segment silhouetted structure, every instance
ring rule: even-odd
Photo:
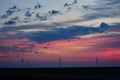
[[[58,67],[61,67],[62,61],[61,57],[60,59],[59,57],[58,63]]]
[[[96,55],[96,67],[98,67],[98,57]]]
[[[24,66],[24,49],[22,49],[22,53],[21,57],[22,55],[21,64],[21,68],[25,67]]]

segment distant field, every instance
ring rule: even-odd
[[[98,68],[94,68],[90,67],[92,68],[22,68],[24,69],[18,68],[8,68],[6,69],[4,68],[5,69],[1,68],[0,71],[0,78],[4,79],[8,79],[12,80],[14,79],[19,80],[17,79],[24,80],[24,79],[31,80],[37,80],[35,79],[40,80],[120,80],[120,68],[116,67],[110,67]]]

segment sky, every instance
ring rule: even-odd
[[[1,0],[0,6],[0,10],[1,10],[0,16],[6,15],[7,14],[6,11],[8,10],[15,5],[16,5],[19,10],[20,8],[20,11],[16,11],[14,12],[6,18],[1,18],[0,21],[0,27],[6,26],[5,22],[9,22],[11,19],[12,18],[18,17],[19,21],[15,21],[15,24],[14,23],[10,25],[23,25],[39,24],[41,23],[46,24],[50,24],[54,25],[54,23],[60,23],[64,28],[64,26],[73,25],[77,25],[88,26],[92,25],[94,27],[98,27],[101,22],[105,22],[111,24],[119,23],[120,18],[119,14],[120,16],[119,10],[120,12],[120,7],[119,9],[120,4],[119,0],[77,0],[77,2],[76,4],[72,4],[74,0],[51,0],[53,1],[45,0],[29,0],[26,4],[24,0],[9,0],[11,1],[5,0]],[[38,18],[37,20],[35,16],[36,14],[38,13],[42,16],[46,16],[47,18],[47,20],[40,21]],[[54,16],[51,16],[48,12],[52,10],[55,10],[60,12],[60,13]],[[25,16],[26,11],[28,11],[27,8],[30,8],[29,12],[33,15],[29,18]],[[42,8],[38,9],[34,9],[34,7],[37,3],[38,1],[41,6],[42,4]],[[64,4],[66,3],[70,4],[69,6],[65,7]],[[9,25],[8,23],[7,27]],[[64,20],[63,18],[64,16]]]
[[[98,59],[98,66],[101,67],[114,67],[112,66],[119,67],[120,65],[120,10],[120,1],[118,0],[77,0],[77,2],[74,2],[74,0],[30,0],[25,2],[25,0],[1,0],[0,3],[0,68],[13,68],[18,67],[16,68],[27,67],[25,68],[32,67],[32,68],[39,67],[60,67],[58,66],[60,57],[62,62],[61,66],[64,67],[96,67],[96,59]],[[67,3],[66,5],[65,7],[65,3]],[[37,8],[34,7],[37,6]],[[41,7],[38,6],[40,5]]]

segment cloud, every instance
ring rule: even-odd
[[[111,42],[99,45],[98,48],[120,48],[120,43],[119,45],[120,41],[117,41],[119,38],[115,41],[114,39],[113,42]]]
[[[71,6],[78,3],[78,2],[79,1],[75,0],[71,3],[65,3],[64,6],[67,7]]]
[[[47,16],[43,16],[38,13],[35,14],[37,15],[35,15],[37,19],[41,20],[42,21],[47,20]]]
[[[4,23],[6,25],[10,25],[15,24],[19,21],[19,17],[15,16],[17,17],[14,17]]]
[[[13,6],[7,10],[5,14],[1,16],[2,20],[4,18],[7,18],[13,14],[13,13],[18,12],[21,10],[15,5]]]
[[[5,14],[1,16],[1,19],[6,18],[8,18],[8,16],[9,15]]]
[[[94,33],[98,32],[99,33],[104,32],[106,29],[107,31],[108,25],[104,23],[102,23],[99,28],[89,27],[78,26],[74,26],[66,28],[61,28],[55,29],[51,31],[41,32],[37,32],[33,33],[29,36],[27,37],[30,39],[34,41],[42,43],[43,42],[47,42],[56,40],[67,39],[74,38],[72,37],[83,35]]]
[[[38,1],[37,3],[34,7],[34,9],[38,9],[42,7]]]
[[[17,23],[15,21],[11,20],[8,21],[3,24],[7,25],[11,25]]]
[[[103,0],[107,2],[104,3],[110,5],[116,4],[119,4],[120,2],[120,0]]]
[[[110,17],[108,15],[99,13],[90,13],[92,14],[84,15],[85,20],[92,20],[100,18],[104,18],[102,17],[106,18],[104,17]]]
[[[115,25],[113,29],[113,26],[110,26],[105,23],[101,23],[100,27],[92,27],[76,26],[71,26],[70,28],[70,26],[66,28],[55,28],[55,26],[49,25],[38,25],[22,26],[8,27],[4,27],[0,29],[1,34],[0,35],[2,35],[2,36],[10,38],[10,37],[21,38],[27,38],[33,41],[41,43],[52,41],[56,40],[69,39],[73,38],[77,36],[81,36],[90,34],[99,33],[105,33],[103,32],[108,31],[110,30],[111,32],[111,28],[113,30],[115,29]],[[119,31],[119,27],[117,27],[118,32]],[[46,30],[48,31],[45,31]]]
[[[90,20],[102,18],[107,18],[107,17],[111,18],[120,17],[120,1],[118,0],[98,0],[100,1],[96,0],[96,5],[92,6],[94,5],[89,6],[89,12],[82,17],[86,20]]]
[[[65,2],[66,1],[62,1],[61,0],[62,4],[56,4],[56,1],[54,0],[51,6],[47,5],[46,6],[42,6],[44,8],[41,8],[41,5],[39,2],[35,5],[32,5],[35,7],[36,5],[36,9],[31,8],[31,6],[26,12],[26,9],[24,8],[18,9],[18,7],[14,5],[13,7],[9,8],[6,12],[6,14],[2,15],[1,18],[9,18],[2,22],[0,23],[4,23],[8,25],[12,24],[12,25],[16,24],[15,25],[25,24],[29,25],[30,23],[33,24],[38,22],[42,23],[43,22],[44,24],[49,23],[55,23],[53,22],[64,24],[67,22],[70,22],[75,23],[75,21],[79,22],[81,23],[82,21],[86,22],[92,20],[98,20],[102,18],[103,20],[102,22],[104,22],[104,19],[105,19],[109,21],[108,17],[109,18],[119,18],[120,16],[120,8],[119,10],[120,5],[120,1],[118,0],[88,0],[81,1],[73,0]],[[10,17],[14,16],[15,15],[20,16],[20,21],[8,21]],[[95,22],[93,23],[89,23],[89,25],[93,25],[95,23],[96,24],[100,24]],[[51,7],[53,4],[54,3],[55,7],[54,5],[52,9]],[[63,7],[64,3],[66,7]],[[59,6],[61,8],[56,8]],[[117,21],[119,20],[115,20],[113,21]],[[46,4],[42,4],[43,5],[47,4],[45,3]],[[19,13],[20,15],[17,14]],[[96,1],[96,3],[94,2]],[[80,23],[79,25],[81,25]],[[50,3],[51,5],[51,2]],[[38,9],[40,10],[37,10]],[[13,14],[14,13],[16,14]]]
[[[56,10],[52,10],[50,11],[49,12],[50,15],[55,15],[61,12]]]
[[[53,26],[54,27],[53,30],[50,26],[46,25],[40,25],[42,26],[38,25],[38,26],[36,25],[26,26],[10,27],[2,27],[4,28],[0,29],[2,37],[3,35],[9,38],[10,37],[23,38],[27,38],[33,41],[41,43],[52,41],[56,40],[69,39],[73,38],[73,37],[86,35],[90,34],[99,33],[103,33],[109,29],[109,28],[113,28],[111,27],[105,23],[101,23],[100,27],[94,28],[96,27],[91,27],[77,26],[73,26],[65,28],[56,28]],[[46,31],[44,30],[49,29]]]
[[[56,27],[55,25],[39,24],[34,24],[36,25],[28,25],[14,26],[6,26],[1,28],[0,31],[0,39],[3,38],[12,38],[10,37],[14,38],[17,37],[15,38],[25,37],[32,34],[33,32],[44,31],[48,31]]]
[[[25,14],[26,17],[31,17],[33,15],[29,12],[31,11],[27,11]]]

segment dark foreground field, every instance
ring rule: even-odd
[[[7,79],[12,80],[120,80],[120,68],[114,67],[115,68],[111,67],[113,68],[107,67],[105,68],[24,68],[22,69],[18,68],[0,69],[0,80],[5,80],[5,79],[9,80]]]

